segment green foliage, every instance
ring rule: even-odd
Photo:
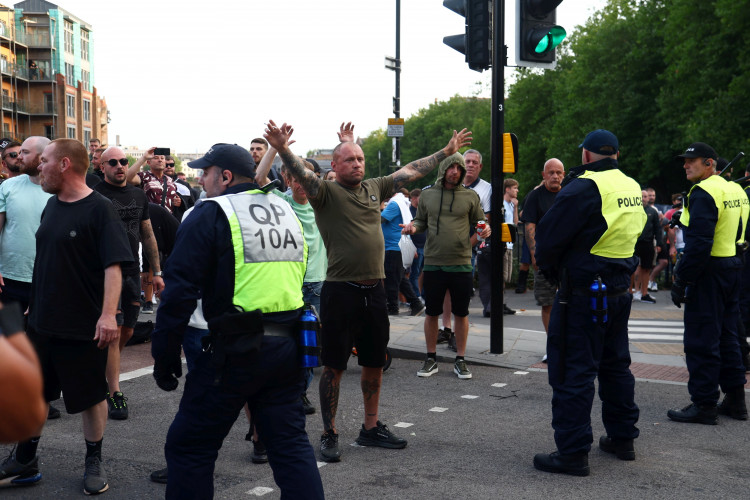
[[[491,120],[490,99],[454,96],[447,101],[432,104],[427,108],[420,109],[416,114],[406,119],[404,128],[405,134],[401,141],[401,166],[405,165],[412,161],[429,156],[442,148],[450,141],[453,131],[466,128],[474,133],[471,148],[482,152],[484,167],[481,173],[482,177],[489,180],[491,159],[490,148]],[[395,169],[390,167],[392,155],[392,138],[387,137],[385,130],[381,129],[371,132],[362,145],[366,160],[366,177],[373,177],[392,173]],[[421,187],[433,183],[436,174],[432,173],[407,188]],[[382,154],[378,161],[378,150]]]

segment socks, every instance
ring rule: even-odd
[[[86,458],[88,458],[95,455],[101,457],[102,443],[103,439],[96,442],[92,442],[85,439],[86,447]]]
[[[427,352],[427,358],[429,358],[435,360],[436,360],[436,352]]]
[[[456,356],[455,358],[455,362],[457,362],[463,360],[464,360],[464,356]]]
[[[40,436],[31,438],[27,441],[19,442],[16,451],[16,459],[19,463],[23,464],[27,464],[33,460],[36,455],[38,444],[40,440]]]

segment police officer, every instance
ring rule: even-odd
[[[714,425],[718,423],[718,413],[740,420],[748,419],[744,390],[745,372],[738,341],[737,328],[739,317],[739,296],[745,232],[750,206],[747,197],[738,184],[731,182],[716,174],[717,154],[709,144],[698,142],[690,145],[682,156],[687,179],[694,184],[687,196],[680,222],[684,227],[685,250],[675,272],[675,280],[671,293],[673,302],[678,306],[685,302],[684,325],[684,348],[689,375],[688,388],[692,403],[684,408],[668,410],[668,417],[674,421]],[[727,394],[721,405],[716,407],[720,396],[719,387]]]
[[[630,277],[639,262],[633,255],[636,241],[646,221],[639,184],[618,170],[619,143],[615,135],[600,128],[588,134],[582,144],[582,165],[571,170],[552,206],[537,226],[536,262],[546,276],[556,276],[560,285],[551,314],[547,346],[549,382],[553,389],[552,422],[557,450],[550,454],[536,454],[533,466],[542,471],[584,476],[589,474],[588,455],[593,439],[590,414],[594,395],[594,380],[598,377],[603,421],[607,435],[600,438],[599,446],[603,451],[615,454],[620,460],[634,460],[633,440],[640,434],[635,425],[639,417],[639,409],[634,400],[634,378],[629,368],[631,360],[628,347],[627,326],[632,297],[628,292]]]
[[[164,278],[170,290],[163,292],[153,337],[154,376],[160,388],[174,391],[181,375],[180,346],[183,333],[199,297],[203,296],[203,312],[209,326],[209,342],[188,376],[179,410],[169,430],[165,450],[169,470],[166,497],[178,499],[204,499],[213,497],[213,471],[219,448],[246,401],[253,414],[259,434],[268,449],[268,457],[283,498],[323,498],[324,494],[313,451],[305,430],[305,416],[299,395],[304,389],[303,373],[300,363],[295,327],[303,305],[302,287],[307,251],[300,224],[287,202],[277,196],[263,192],[252,182],[255,165],[249,153],[238,145],[216,144],[202,157],[188,165],[202,170],[201,183],[208,197],[179,228],[174,249],[164,271]]]

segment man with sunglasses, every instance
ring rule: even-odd
[[[24,311],[28,307],[31,291],[32,274],[36,252],[35,234],[40,224],[42,211],[51,195],[41,189],[38,167],[41,152],[50,141],[44,137],[29,137],[21,146],[7,147],[3,155],[3,160],[15,160],[20,169],[19,175],[0,183],[0,296],[4,302],[18,301]],[[14,159],[10,155],[18,155]]]
[[[3,174],[5,174],[6,178],[12,178],[21,175],[20,167],[21,168],[20,161],[18,157],[20,151],[21,143],[8,139],[3,139],[0,143],[0,147],[2,162],[2,166]]]
[[[158,295],[164,287],[161,270],[157,245],[150,219],[148,202],[144,191],[126,183],[126,175],[128,168],[128,161],[123,150],[117,147],[110,147],[101,154],[100,166],[104,176],[104,181],[96,185],[93,189],[111,200],[127,234],[133,257],[132,263],[122,263],[122,289],[117,321],[120,332],[120,340],[109,345],[106,373],[109,389],[108,402],[110,418],[120,420],[128,419],[128,410],[126,399],[119,387],[120,357],[122,350],[132,336],[138,317],[140,306],[139,302],[141,286],[138,261],[139,243],[143,244],[144,253],[153,270],[153,282],[154,290]]]

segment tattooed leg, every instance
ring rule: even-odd
[[[319,384],[319,390],[322,418],[325,431],[330,430],[336,432],[335,425],[335,418],[338,405],[340,385],[340,382],[343,371],[334,369],[325,366]]]
[[[364,423],[365,429],[370,429],[376,426],[378,419],[378,414],[380,391],[382,380],[383,372],[382,368],[362,367],[361,384],[364,402],[365,414],[365,419]]]

